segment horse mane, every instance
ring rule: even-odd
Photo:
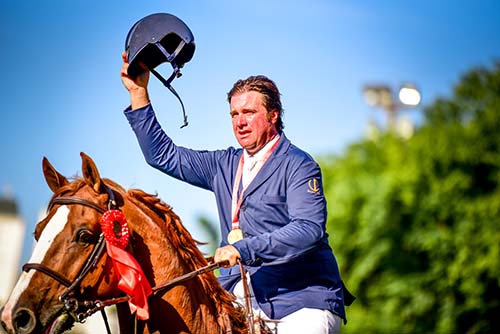
[[[153,195],[139,189],[128,189],[126,193],[129,197],[138,201],[143,204],[159,217],[160,227],[166,238],[168,238],[179,254],[182,259],[192,271],[207,265],[207,260],[197,246],[200,242],[194,240],[188,230],[185,228],[177,214],[173,211],[171,206],[162,201],[157,194]],[[234,332],[238,333],[246,331],[245,316],[243,308],[235,308],[233,304],[235,297],[223,288],[212,273],[206,273],[197,277],[203,289],[207,294],[217,312],[217,316],[224,315],[228,316]],[[219,322],[220,326],[225,326],[224,322]]]

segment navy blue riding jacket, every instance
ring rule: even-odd
[[[329,245],[325,226],[327,214],[320,167],[310,155],[295,146],[281,132],[281,138],[276,148],[245,191],[239,216],[240,226],[245,238],[233,244],[239,252],[242,260],[250,274],[252,287],[259,306],[271,319],[279,319],[302,308],[328,309],[345,320],[342,284],[336,260]],[[147,163],[168,175],[198,187],[214,192],[217,204],[222,236],[221,247],[227,244],[227,235],[231,229],[231,209],[232,191],[237,169],[243,149],[230,147],[224,150],[207,151],[190,149],[176,145],[162,129],[155,116],[152,105],[132,111],[129,106],[124,112],[136,135]],[[240,278],[239,266],[221,269],[219,280],[225,289],[231,291]]]

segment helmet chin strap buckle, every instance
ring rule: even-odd
[[[164,86],[170,90],[174,96],[176,96],[180,103],[182,108],[183,118],[183,124],[180,128],[185,128],[188,124],[187,116],[185,112],[185,108],[183,103],[180,97],[171,84],[174,78],[178,78],[182,76],[180,68],[175,62],[175,58],[182,49],[186,43],[183,41],[181,41],[175,51],[170,55],[167,50],[162,46],[160,42],[155,43],[155,44],[165,56],[168,62],[172,65],[173,69],[172,73],[168,79],[164,79],[156,70],[150,68],[150,72],[158,79],[162,82]]]

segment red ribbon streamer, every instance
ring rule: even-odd
[[[128,243],[129,237],[128,225],[125,217],[120,210],[108,210],[103,215],[101,221],[101,227],[106,240],[107,252],[111,259],[119,280],[118,284],[118,288],[130,296],[129,305],[132,314],[136,311],[138,319],[145,320],[149,319],[149,315],[148,298],[152,291],[151,287],[144,274],[139,264],[130,253],[124,250]]]

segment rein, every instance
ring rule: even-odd
[[[152,287],[153,295],[155,295],[166,290],[167,290],[176,285],[192,279],[197,276],[214,270],[221,267],[222,263],[213,263],[185,274],[172,279],[165,283],[158,286]],[[126,295],[128,296],[117,297],[102,301],[90,302],[94,304],[94,308],[89,316],[99,310],[106,307],[111,306],[129,301],[130,296]]]
[[[59,295],[59,301],[64,303],[65,312],[69,315],[76,321],[82,323],[90,316],[98,311],[101,311],[106,328],[108,334],[111,334],[111,332],[104,308],[110,306],[129,301],[131,297],[127,295],[125,296],[113,298],[102,301],[81,301],[76,298],[70,298],[69,294],[77,289],[83,280],[87,275],[97,264],[100,259],[104,254],[106,249],[106,241],[102,232],[97,243],[74,281],[72,282],[60,274],[48,267],[40,263],[25,263],[21,269],[25,272],[32,270],[38,271],[50,277],[67,288],[60,297]],[[224,263],[216,262],[170,280],[168,282],[152,288],[154,295],[169,289],[176,285],[189,280],[197,276],[214,270],[222,266]],[[52,199],[48,206],[48,212],[55,204],[72,205],[81,205],[92,208],[102,214],[108,211],[98,204],[90,201],[73,196],[64,196]],[[109,196],[108,205],[108,210],[117,208],[114,193],[108,186],[104,185]]]

